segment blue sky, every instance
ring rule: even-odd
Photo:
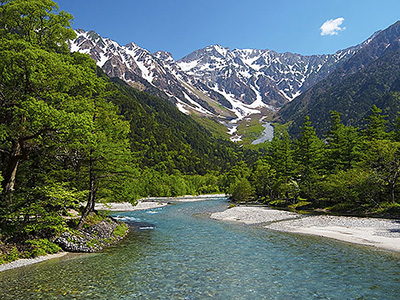
[[[197,49],[216,44],[233,49],[253,48],[274,50],[278,52],[293,52],[305,55],[316,54],[328,54],[361,43],[378,30],[384,29],[400,19],[400,0],[392,0],[258,0],[151,0],[56,0],[61,10],[65,10],[74,15],[73,29],[93,30],[105,37],[109,37],[122,45],[132,42],[152,52],[159,50],[170,51],[177,60]],[[328,20],[332,20],[324,26],[324,36],[320,27]]]

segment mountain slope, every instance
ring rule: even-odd
[[[121,114],[130,122],[131,128],[130,136],[132,150],[135,154],[140,169],[151,168],[171,174],[178,171],[184,174],[204,174],[211,170],[222,171],[235,164],[238,157],[239,150],[236,145],[226,140],[214,138],[205,128],[200,125],[191,117],[181,113],[172,103],[133,88],[123,81],[117,78],[112,78],[111,92],[110,100],[121,108]]]
[[[363,124],[363,120],[373,104],[377,105],[388,112],[392,121],[397,113],[395,106],[391,108],[387,103],[394,101],[390,94],[399,90],[400,70],[399,50],[400,46],[400,21],[385,30],[375,34],[371,40],[333,73],[284,107],[276,114],[276,118],[284,123],[292,121],[291,132],[296,133],[305,116],[308,115],[316,128],[319,135],[323,134],[329,126],[329,111],[334,110],[342,113],[342,119],[345,124],[359,126]]]
[[[223,110],[205,95],[195,89],[190,83],[185,74],[173,65],[174,61],[171,54],[162,51],[152,54],[148,51],[139,47],[133,43],[122,46],[108,38],[103,38],[93,31],[87,32],[83,30],[76,30],[77,38],[73,41],[71,41],[70,48],[72,52],[78,51],[90,55],[104,71],[110,77],[117,77],[123,80],[136,89],[147,92],[164,99],[168,99],[175,103],[180,110],[186,113],[193,111],[206,115],[215,115],[230,116],[229,112]]]

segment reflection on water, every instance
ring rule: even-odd
[[[163,208],[154,213],[147,211],[123,213],[118,213],[119,217],[130,221],[133,227],[127,239],[117,245],[95,254],[73,255],[22,268],[0,273],[0,299],[397,299],[400,291],[400,255],[318,238],[272,232],[247,226],[210,220],[202,213],[221,209],[227,205],[223,200],[179,204]]]

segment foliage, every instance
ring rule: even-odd
[[[388,132],[386,117],[381,110],[373,106],[370,114],[366,116],[365,128],[360,129],[342,124],[339,113],[331,111],[331,125],[325,136],[324,142],[317,137],[309,118],[305,118],[300,130],[300,137],[292,140],[284,131],[273,139],[267,146],[267,154],[258,160],[249,174],[241,177],[249,180],[254,191],[253,200],[277,206],[299,209],[322,208],[337,212],[353,213],[398,214],[400,202],[400,144],[398,140],[400,126],[393,132]],[[237,179],[236,184],[241,180]]]
[[[230,169],[247,156],[256,161],[257,152],[244,150],[224,138],[214,136],[192,118],[179,112],[172,103],[136,90],[118,79],[109,79],[88,55],[69,52],[68,41],[74,38],[75,34],[70,25],[72,18],[70,14],[58,10],[58,6],[51,0],[1,0],[0,11],[0,215],[1,240],[17,236],[23,239],[38,239],[54,237],[74,226],[82,227],[86,223],[96,222],[92,213],[96,202],[127,201],[135,204],[137,199],[144,196],[175,196],[187,194],[218,193],[221,189],[221,173]],[[80,221],[67,219],[69,209],[81,210],[82,216]],[[221,130],[218,124],[212,124],[215,131]],[[82,209],[81,204],[86,202],[86,207]]]
[[[7,252],[9,253],[0,253],[0,265],[3,264],[11,262],[17,260],[20,256],[20,255],[17,248],[15,246],[13,247],[12,247],[10,251]]]
[[[117,78],[112,78],[114,85],[108,87],[110,91],[109,100],[121,108],[121,113],[130,124],[129,138],[133,155],[140,169],[150,168],[162,173],[172,174],[177,171],[186,175],[204,175],[212,171],[225,172],[243,158],[243,154],[237,145],[225,139],[215,137],[191,117],[181,113],[176,108],[173,103],[167,101],[136,90]]]
[[[253,196],[253,192],[254,194],[253,188],[250,183],[246,178],[242,178],[231,186],[231,198],[236,202],[245,202],[250,201]]]
[[[118,225],[114,230],[114,235],[118,237],[121,237],[125,235],[128,229],[128,225],[124,223],[122,223]]]
[[[59,246],[52,242],[51,242],[47,239],[40,239],[38,240],[27,240],[25,243],[29,245],[31,249],[25,256],[33,258],[33,257],[42,256],[48,254],[53,254],[58,252],[62,249]]]

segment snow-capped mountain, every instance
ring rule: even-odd
[[[207,47],[196,51],[179,60],[175,61],[170,53],[159,51],[153,54],[133,43],[122,46],[110,39],[102,37],[92,31],[77,30],[77,38],[69,44],[72,52],[77,51],[89,54],[105,72],[109,76],[118,77],[134,87],[157,95],[172,100],[183,113],[193,112],[204,115],[217,117],[221,120],[240,119],[251,114],[260,113],[260,109],[277,110],[307,89],[323,79],[357,51],[362,45],[346,49],[331,55],[320,55],[306,56],[289,53],[279,53],[268,50],[246,49],[236,49],[232,50],[216,45]]]
[[[161,97],[170,99],[184,112],[191,110],[210,115],[218,113],[195,93],[198,93],[190,84],[185,81],[185,74],[180,74],[180,70],[173,67],[174,61],[170,53],[158,51],[155,55],[133,43],[122,46],[110,39],[104,38],[92,31],[76,30],[77,38],[70,43],[70,48],[72,52],[80,52],[89,54],[105,72],[109,77],[118,77],[137,89],[144,90]]]
[[[218,45],[214,45],[196,51],[181,59],[177,63],[183,71],[211,89],[225,96],[228,101],[234,100],[255,106],[259,106],[264,104],[276,109],[299,95],[306,89],[327,76],[331,72],[343,61],[355,53],[357,47],[350,48],[331,55],[321,55],[305,56],[289,53],[279,53],[269,50],[245,49],[234,49],[224,48]]]

